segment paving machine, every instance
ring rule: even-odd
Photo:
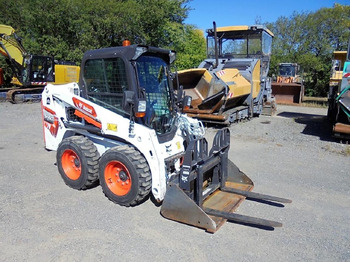
[[[177,75],[170,72],[170,65],[175,58],[175,52],[159,48],[135,45],[87,51],[83,58],[79,82],[63,85],[47,85],[42,94],[42,108],[45,149],[57,151],[57,164],[59,172],[67,185],[78,190],[90,188],[99,182],[106,197],[121,206],[133,206],[143,202],[150,193],[162,204],[160,212],[166,218],[205,229],[209,232],[215,232],[226,220],[269,227],[280,227],[281,223],[258,218],[233,213],[245,198],[286,203],[290,203],[290,200],[252,192],[254,183],[227,158],[230,144],[230,131],[226,128],[218,131],[209,150],[207,141],[204,137],[205,130],[201,121],[188,117],[182,110],[191,104],[191,99],[182,92],[180,86],[174,93],[173,80]]]
[[[14,103],[22,101],[40,101],[42,92],[44,87],[47,83],[62,84],[78,81],[79,73],[80,68],[71,62],[63,61],[56,61],[53,56],[32,55],[27,52],[23,46],[20,39],[17,35],[12,27],[4,25],[0,25],[0,54],[4,56],[6,61],[12,72],[13,76],[11,83],[16,88],[0,88],[0,97],[6,97],[8,101]]]
[[[348,51],[335,51],[334,56],[328,96],[328,111],[327,115],[333,126],[333,136],[337,138],[346,139],[350,139],[350,54],[350,41],[349,39]]]
[[[184,110],[189,116],[201,119],[202,121],[220,124],[228,124],[244,119],[259,115],[264,113],[270,115],[274,113],[275,109],[275,102],[271,92],[271,80],[267,75],[269,68],[273,33],[262,25],[246,26],[240,26],[216,27],[215,21],[212,29],[207,30],[207,59],[202,62],[197,69],[182,70],[178,72],[178,77],[174,80],[179,82],[185,92],[192,97],[192,102],[191,107]]]
[[[299,73],[299,65],[295,63],[279,63],[279,74],[276,78],[276,80],[272,82],[272,93],[275,98],[276,103],[285,104],[301,104],[304,94],[304,88],[302,79]]]

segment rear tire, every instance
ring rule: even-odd
[[[123,145],[112,148],[108,150],[102,155],[99,166],[99,174],[100,184],[106,197],[115,203],[124,206],[133,206],[142,202],[149,194],[151,190],[151,186],[152,182],[150,170],[145,158],[134,147],[127,145]]]
[[[71,136],[73,137],[66,138],[62,140],[58,147],[56,156],[58,168],[60,174],[66,184],[72,188],[80,190],[83,190],[94,186],[98,179],[98,168],[99,166],[98,161],[100,157],[99,153],[96,147],[91,140],[85,137],[81,136]]]

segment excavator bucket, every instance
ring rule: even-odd
[[[250,178],[246,175],[232,162],[227,157],[229,146],[229,129],[223,129],[218,132],[214,139],[213,146],[208,154],[206,139],[194,140],[190,141],[186,151],[183,165],[179,177],[168,184],[166,194],[161,209],[161,214],[166,218],[197,227],[202,228],[209,232],[214,233],[228,220],[234,222],[267,227],[271,228],[278,227],[282,227],[281,223],[264,219],[241,215],[234,213],[242,202],[247,198],[261,200],[284,203],[291,203],[291,200],[252,192],[254,185]]]

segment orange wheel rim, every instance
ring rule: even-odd
[[[67,177],[72,180],[78,180],[81,175],[81,163],[79,158],[77,154],[72,150],[68,149],[63,152],[61,159],[62,167]]]
[[[126,195],[131,190],[132,182],[130,174],[126,166],[119,161],[112,161],[107,164],[104,172],[104,176],[106,184],[108,187],[115,195],[122,196]]]

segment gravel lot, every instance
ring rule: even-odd
[[[240,207],[238,213],[255,216],[282,222],[284,226],[271,231],[228,222],[214,235],[201,230],[162,218],[159,207],[149,200],[137,207],[127,208],[116,205],[106,199],[99,187],[84,191],[76,191],[66,186],[61,178],[55,165],[55,152],[47,152],[43,146],[40,104],[18,104],[0,103],[0,261],[208,261],[350,261],[350,229],[349,225],[350,205],[349,196],[350,146],[333,140],[325,117],[327,109],[285,106],[278,106],[277,114],[272,117],[262,116],[247,122],[231,125],[230,159],[255,182],[254,191],[292,199],[293,203],[283,208],[246,200]],[[216,129],[210,126],[207,131],[208,138],[212,137]]]

